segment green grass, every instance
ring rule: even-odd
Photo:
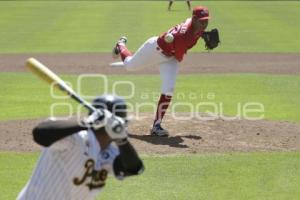
[[[16,199],[17,194],[21,191],[21,189],[29,178],[32,171],[36,163],[37,159],[37,153],[33,154],[16,153],[12,153],[0,152],[0,186],[1,190],[0,199],[4,200],[15,199]]]
[[[264,108],[264,114],[266,119],[279,120],[284,120],[300,122],[300,107],[299,109],[300,95],[299,91],[300,85],[300,76],[287,75],[229,74],[212,75],[207,74],[203,75],[180,75],[178,78],[173,103],[190,103],[193,110],[187,106],[175,106],[175,112],[196,112],[194,111],[224,113],[224,115],[237,116],[239,105],[244,106],[248,103],[254,102],[261,103]],[[69,99],[60,100],[54,99],[50,96],[50,90],[48,85],[32,75],[25,73],[0,73],[0,81],[2,85],[2,89],[0,93],[1,102],[0,107],[0,120],[23,119],[41,117],[45,117],[50,115],[50,106],[54,103],[64,103],[68,105],[73,101]],[[147,102],[152,103],[155,108],[160,90],[160,80],[158,75],[128,75],[118,76],[114,75],[107,77],[108,81],[107,90],[104,89],[102,79],[82,79],[82,88],[80,94],[86,96],[94,96],[112,91],[113,85],[118,81],[131,81],[134,85],[134,91],[127,85],[116,85],[116,93],[121,96],[128,96],[133,92],[133,97],[126,100],[133,106],[128,108],[133,111],[148,112],[153,110],[151,106],[142,106],[142,103]],[[78,76],[72,75],[67,76],[62,76],[63,79],[72,83],[72,87],[79,92],[76,82]],[[68,106],[58,106],[54,113],[59,115],[69,113]],[[77,104],[72,102],[73,109],[77,109]],[[207,104],[197,108],[201,102]],[[61,93],[56,92],[55,94],[64,97]],[[212,107],[209,103],[214,103],[216,108]],[[257,112],[253,117],[262,115]],[[73,110],[73,113],[77,113],[77,110]]]
[[[190,15],[184,2],[174,3],[173,12],[167,12],[167,1],[68,1],[0,1],[0,53],[57,52],[109,52],[117,39],[122,35],[127,35],[129,39],[129,47],[135,51],[149,36],[157,35],[167,30],[172,26],[181,22]],[[215,51],[222,52],[300,52],[299,28],[297,20],[300,16],[300,2],[294,1],[214,1],[192,1],[193,5],[205,5],[209,7],[212,17],[209,28],[217,27],[220,29],[222,45]],[[204,51],[202,41],[192,51]]]
[[[109,177],[106,187],[98,199],[130,199],[134,200],[147,199],[175,199],[228,200],[296,200],[300,198],[300,183],[299,179],[300,175],[300,152],[291,152],[289,153],[246,153],[193,155],[181,156],[182,155],[161,157],[155,156],[142,156],[147,170],[141,176],[130,178],[121,182]],[[30,176],[38,156],[37,152],[33,154],[3,153],[0,153],[0,199],[14,199],[26,182]]]

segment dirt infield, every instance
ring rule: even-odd
[[[300,150],[300,124],[287,122],[280,122],[263,120],[257,121],[235,120],[237,121],[225,121],[220,119],[211,121],[200,121],[196,119],[185,121],[172,120],[171,116],[166,116],[164,126],[171,132],[170,137],[166,138],[159,138],[150,136],[149,131],[152,120],[153,113],[149,114],[143,113],[142,119],[132,122],[129,129],[131,140],[140,152],[144,153],[159,154],[217,152],[248,151],[289,151]],[[180,69],[180,74],[203,73],[258,73],[281,74],[300,74],[300,54],[213,54],[207,53],[197,54],[195,53],[188,56]],[[130,74],[123,69],[113,69],[108,67],[108,63],[113,61],[110,54],[94,54],[52,54],[0,55],[0,72],[25,72],[24,61],[29,57],[35,57],[51,67],[57,73],[75,74],[88,73],[117,74]],[[8,121],[0,122],[0,151],[36,151],[41,148],[33,142],[30,134],[31,130],[42,119],[28,120]],[[157,67],[149,69],[144,69],[140,71],[134,72],[134,74],[157,74]]]
[[[247,53],[249,54],[237,53],[191,53],[186,56],[185,60],[181,63],[180,74],[203,73],[258,73],[281,74],[300,74],[300,54],[295,53],[291,54]],[[134,72],[129,72],[124,69],[116,68],[111,68],[108,64],[115,61],[112,58],[110,53],[101,53],[103,54],[92,53],[78,54],[73,54],[4,54],[0,55],[0,72],[25,72],[24,64],[25,60],[33,56],[48,66],[54,71],[58,73],[73,74],[91,73],[112,74],[157,74],[159,70],[155,67],[150,67]]]
[[[148,114],[141,114],[142,118],[132,122],[129,129],[131,141],[140,152],[150,154],[171,154],[178,153],[182,154],[189,153],[217,152],[250,151],[289,151],[300,150],[300,124],[285,122],[279,122],[260,120],[262,121],[248,121],[244,120],[230,121],[225,121],[220,119],[211,121],[200,121],[196,119],[185,121],[174,120],[170,115],[166,116],[164,125],[170,132],[170,137],[166,138],[161,138],[150,136],[149,131],[152,120],[152,115]],[[22,120],[16,121],[0,122],[0,138],[0,151],[35,151],[41,148],[32,141],[31,130],[40,120]]]

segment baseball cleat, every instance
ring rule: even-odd
[[[156,124],[156,126],[155,124],[151,130],[150,129],[150,134],[153,136],[164,137],[168,137],[169,134],[167,130],[163,129],[160,124]]]
[[[109,64],[111,65],[109,66],[114,67],[125,67],[124,63],[122,62],[114,62]]]
[[[118,58],[118,57],[120,53],[119,45],[121,44],[124,45],[127,43],[127,38],[124,36],[122,36],[118,41],[113,49],[112,54],[113,58]]]

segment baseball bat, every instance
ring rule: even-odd
[[[29,58],[26,62],[26,66],[35,74],[42,79],[50,84],[53,84],[55,88],[56,88],[63,92],[82,105],[86,108],[91,112],[97,111],[95,107],[94,107],[88,102],[81,97],[69,86],[58,76],[47,67],[40,62],[34,58]]]

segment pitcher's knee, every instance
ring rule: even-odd
[[[127,57],[124,61],[124,65],[126,69],[126,70],[130,71],[134,71],[138,69],[138,65],[137,65],[132,61],[132,57],[130,56],[131,57]]]

